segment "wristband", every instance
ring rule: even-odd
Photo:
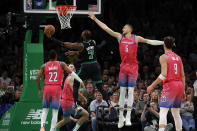
[[[166,78],[161,74],[160,73],[159,77],[162,81],[163,80]]]

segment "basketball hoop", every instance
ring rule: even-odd
[[[73,14],[77,7],[72,5],[59,5],[55,7],[61,26],[61,29],[66,29],[71,28],[70,23],[70,19],[72,18]]]

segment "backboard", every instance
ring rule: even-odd
[[[82,15],[87,15],[89,11],[93,12],[96,15],[100,15],[101,13],[102,7],[101,0],[23,0],[23,5],[24,13],[29,14],[56,14],[55,6],[58,5],[72,5],[77,6],[77,8],[74,12],[73,14]],[[69,11],[68,12],[69,14]]]

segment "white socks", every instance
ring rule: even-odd
[[[124,109],[125,99],[126,87],[120,87],[120,92],[119,103],[119,107],[122,108],[124,108],[119,110],[120,114],[119,112],[119,118],[122,117],[123,117],[123,113]]]
[[[44,125],[46,121],[46,119],[48,112],[49,109],[47,108],[43,108],[42,112],[41,121],[41,127],[44,127]]]
[[[54,131],[56,123],[57,123],[58,110],[54,109],[52,111],[53,114],[52,115],[51,126],[50,131]]]
[[[79,123],[78,125],[77,123],[73,130],[74,131],[78,131],[78,130],[80,127]]]
[[[134,87],[128,87],[128,96],[127,109],[127,114],[126,118],[130,118],[131,114],[132,104],[133,106],[133,99]],[[129,108],[128,109],[128,107],[129,107]]]
[[[176,129],[176,131],[182,131],[182,120],[180,116],[180,108],[171,108],[171,111],[174,118]]]

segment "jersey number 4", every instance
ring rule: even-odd
[[[89,58],[89,60],[93,59],[94,54],[94,50],[93,49],[89,49],[91,50],[88,50]]]
[[[49,72],[50,78],[49,77],[49,82],[57,82],[57,72]]]

